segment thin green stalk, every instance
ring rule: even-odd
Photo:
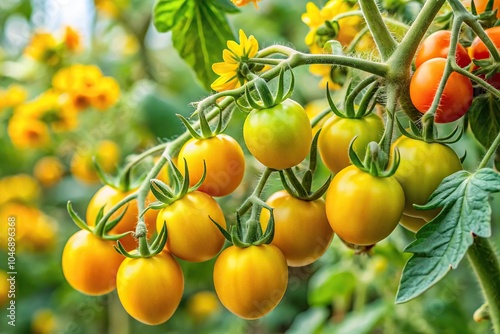
[[[383,77],[387,74],[388,70],[388,66],[386,64],[362,59],[344,56],[325,54],[308,54],[297,52],[295,59],[291,63],[292,67],[303,65],[314,64],[325,64],[342,66],[349,67],[357,69],[377,75]]]
[[[478,167],[478,169],[480,169],[486,167],[486,166],[493,155],[496,151],[497,148],[500,144],[500,133],[498,133],[497,136],[492,144],[489,148],[485,155],[481,161]],[[499,277],[500,279],[500,276],[498,276]]]
[[[500,334],[500,268],[497,256],[489,240],[484,238],[476,237],[473,244],[468,248],[467,257],[473,267],[482,289],[483,294],[488,305],[489,314],[494,331],[495,334]]]
[[[461,67],[455,64],[452,64],[452,70],[462,75],[467,77],[478,84],[490,93],[497,98],[500,98],[500,90],[499,90],[490,84],[472,73]]]
[[[393,53],[397,46],[397,42],[395,41],[386,25],[377,5],[374,0],[360,0],[359,3],[367,24],[369,28],[372,33],[372,36],[376,44],[381,56],[383,61],[386,61]]]
[[[117,212],[120,208],[129,202],[137,198],[137,192],[136,194],[135,192],[128,195],[112,207],[103,216],[99,222],[98,223],[97,221],[95,226],[103,227],[101,228],[105,229],[105,225],[101,225],[99,224],[103,221],[109,221],[109,220],[113,214]],[[100,236],[102,231],[98,231],[96,233]]]
[[[260,197],[265,185],[267,182],[270,176],[274,170],[267,167],[261,176],[257,185],[253,192],[244,202],[237,211],[238,215],[241,216],[247,212],[251,207],[252,205],[252,201],[254,197]]]
[[[445,0],[429,0],[431,1],[426,1],[422,9],[401,42],[388,61],[391,66],[391,71],[396,72],[409,69],[420,42],[425,35],[434,18],[444,4]]]
[[[396,116],[396,109],[399,96],[400,89],[397,85],[393,85],[388,87],[387,99],[386,106],[387,112],[387,116],[385,128],[384,133],[379,143],[379,144],[383,151],[387,153],[390,157],[390,147],[392,143],[392,139],[394,131],[394,127]]]
[[[315,116],[311,121],[311,128],[315,127],[322,119],[331,113],[331,109],[328,107]]]

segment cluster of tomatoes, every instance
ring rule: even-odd
[[[270,195],[254,221],[247,221],[247,229],[257,222],[259,231],[253,239],[248,239],[226,223],[224,214],[215,198],[231,194],[241,183],[245,169],[245,157],[239,143],[230,136],[216,132],[206,136],[196,136],[183,145],[177,159],[178,169],[171,163],[175,175],[158,174],[155,192],[149,194],[146,203],[161,202],[159,210],[147,210],[143,216],[150,237],[153,227],[159,235],[165,224],[168,235],[164,247],[158,237],[151,246],[161,250],[150,254],[144,254],[133,235],[121,235],[135,230],[139,214],[136,199],[127,203],[126,207],[110,216],[110,226],[98,224],[110,209],[138,189],[123,189],[110,185],[103,186],[90,201],[86,214],[87,227],[74,234],[68,241],[63,252],[62,266],[65,277],[73,288],[88,295],[103,295],[117,288],[119,297],[126,311],[139,321],[152,325],[166,322],[177,309],[183,294],[184,277],[176,258],[193,262],[207,261],[217,256],[213,274],[215,291],[222,304],[233,313],[245,319],[256,319],[268,313],[281,301],[287,287],[289,266],[296,267],[311,264],[325,252],[335,233],[348,244],[370,246],[384,239],[401,223],[414,232],[438,214],[437,210],[421,211],[414,209],[414,204],[424,204],[443,179],[462,168],[460,160],[452,149],[438,141],[426,141],[407,134],[392,142],[390,162],[391,172],[379,164],[376,157],[352,164],[351,150],[362,156],[367,152],[376,155],[379,146],[373,144],[381,139],[385,129],[381,117],[375,114],[362,112],[353,117],[334,116],[325,122],[317,139],[317,148],[324,165],[335,174],[326,192],[326,199],[311,194],[299,185],[296,192],[283,190]],[[254,110],[247,115],[243,129],[244,141],[251,154],[268,169],[293,173],[290,169],[304,161],[311,150],[313,133],[308,116],[300,104],[288,98]],[[430,35],[420,47],[410,88],[413,103],[423,114],[428,110],[445,67],[450,41],[450,32],[442,31]],[[472,86],[468,78],[454,72],[447,82],[436,113],[436,122],[452,122],[464,115],[472,101]],[[485,59],[490,55],[481,40],[475,40],[467,53],[461,45],[457,45],[456,61],[459,66],[468,66],[471,59]],[[131,255],[126,258],[114,249],[113,234]],[[274,237],[263,243],[262,231],[267,230],[271,221],[274,225]],[[500,40],[500,26],[485,31],[497,44]],[[234,234],[246,244],[236,243],[223,250],[225,237],[234,240]],[[499,75],[487,79],[495,85]]]
[[[442,30],[433,33],[424,40],[417,53],[415,61],[416,69],[410,84],[410,94],[413,105],[421,112],[425,113],[430,109],[437,90],[446,68],[446,60],[450,48],[451,36],[451,31]],[[473,89],[470,79],[463,75],[456,72],[452,72],[446,83],[435,114],[435,122],[440,123],[447,123],[460,119],[469,109],[473,96]],[[477,36],[467,50],[460,44],[456,45],[455,61],[458,66],[464,68],[469,66],[471,71],[479,70],[478,66],[470,61],[473,60],[480,61],[490,58],[490,53],[482,40]],[[485,29],[486,35],[492,40],[496,47],[500,49],[500,27]],[[496,73],[485,80],[496,88],[500,88],[500,73]],[[484,74],[479,76],[486,79]]]

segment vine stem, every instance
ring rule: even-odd
[[[237,211],[237,212],[240,217],[248,211],[252,205],[252,202],[255,197],[260,198],[260,196],[270,176],[274,170],[270,168],[266,168],[262,175],[261,176],[256,187],[253,192],[244,202]]]
[[[495,152],[497,148],[500,144],[500,131],[497,135],[497,136],[492,144],[489,148],[485,155],[481,161],[478,167],[478,169],[480,169],[486,167],[487,164],[492,156]],[[499,289],[499,293],[500,295],[500,291]],[[499,277],[500,279],[500,276],[498,276]]]
[[[467,257],[471,264],[477,276],[485,298],[488,305],[489,314],[494,331],[495,334],[500,334],[500,268],[498,260],[489,240],[484,238],[476,237],[473,243],[467,252]]]
[[[372,36],[383,60],[387,60],[392,54],[397,47],[397,43],[392,36],[387,26],[385,25],[384,20],[380,12],[379,8],[374,0],[359,0],[359,3],[367,24],[372,34]]]

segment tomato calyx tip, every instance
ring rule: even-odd
[[[151,244],[148,244],[146,227],[143,222],[139,222],[137,226],[136,236],[139,241],[139,246],[137,250],[138,251],[128,252],[119,240],[116,245],[114,245],[115,250],[124,256],[135,259],[140,258],[145,258],[152,257],[162,252],[166,244],[168,236],[168,230],[167,232],[166,222],[164,222],[161,230]]]
[[[396,123],[400,132],[404,136],[412,139],[419,140],[429,143],[451,144],[457,142],[462,136],[464,132],[463,127],[459,126],[455,127],[453,131],[448,135],[443,137],[439,137],[435,130],[433,117],[426,117],[426,113],[422,118],[423,128],[422,130],[418,128],[416,124],[410,121],[409,124],[411,129],[404,128],[400,121],[396,118]]]
[[[376,177],[385,178],[394,175],[400,163],[400,155],[397,149],[394,150],[394,159],[392,164],[387,169],[385,168],[389,161],[388,156],[380,147],[378,143],[372,141],[368,144],[365,157],[363,163],[353,148],[357,136],[350,142],[348,153],[351,163],[359,169]]]
[[[201,134],[197,132],[194,128],[184,116],[177,114],[176,115],[182,122],[193,138],[198,139],[198,140],[211,138],[216,136],[221,133],[226,129],[227,125],[223,126],[224,120],[223,122],[222,112],[221,108],[217,106],[219,113],[219,117],[216,128],[212,130],[208,121],[203,111],[198,112],[199,123]]]
[[[245,99],[242,100],[247,104],[243,104],[240,100],[236,100],[236,103],[241,110],[248,112],[255,110],[269,109],[281,103],[292,95],[295,83],[295,78],[293,73],[290,69],[290,82],[288,88],[285,93],[285,84],[284,75],[286,70],[282,69],[279,74],[276,93],[273,95],[269,86],[265,79],[258,77],[255,80],[254,86],[255,90],[251,92],[248,84],[245,87]]]
[[[206,177],[206,162],[203,160],[203,173],[201,179],[192,187],[190,187],[189,168],[186,159],[184,159],[184,177],[171,159],[167,158],[169,162],[169,166],[171,171],[173,185],[169,186],[159,179],[152,179],[150,182],[150,187],[151,191],[158,201],[152,203],[141,213],[140,218],[145,214],[147,210],[152,209],[158,210],[163,208],[182,198],[189,192],[195,191],[204,181]]]

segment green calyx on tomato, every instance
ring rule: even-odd
[[[404,128],[400,121],[396,118],[396,123],[402,135],[409,138],[426,142],[426,143],[430,143],[451,144],[456,142],[460,139],[463,134],[463,128],[458,126],[447,136],[439,137],[434,127],[434,123],[432,118],[423,118],[422,130],[418,128],[416,124],[410,121],[410,130]]]
[[[355,151],[353,147],[356,137],[350,143],[348,154],[352,164],[362,171],[378,178],[387,178],[393,176],[398,168],[400,159],[398,150],[394,150],[394,156],[393,163],[386,170],[386,166],[388,162],[388,156],[381,148],[377,142],[370,142],[367,147],[363,163]]]
[[[160,210],[182,198],[188,193],[197,190],[205,180],[206,176],[206,165],[204,160],[203,165],[203,172],[199,181],[194,186],[190,187],[190,177],[189,168],[185,158],[184,161],[184,176],[178,169],[172,159],[168,158],[171,173],[172,185],[168,185],[158,179],[152,179],[150,182],[150,189],[151,191],[158,201],[150,204],[148,206],[141,216],[149,209]]]
[[[290,83],[288,88],[285,93],[285,83],[284,78],[285,70],[281,70],[278,79],[277,90],[274,96],[269,86],[263,78],[257,77],[254,83],[255,92],[250,91],[249,85],[245,85],[245,104],[242,104],[238,99],[236,102],[239,108],[246,111],[269,109],[280,104],[289,98],[293,92],[295,81],[293,71],[290,71]]]
[[[315,172],[317,164],[317,143],[321,132],[321,128],[316,134],[313,139],[310,152],[309,164],[308,168],[303,175],[302,180],[299,179],[291,168],[279,171],[280,178],[283,186],[288,194],[295,198],[306,201],[314,201],[322,197],[328,188],[332,178],[331,174],[326,182],[317,190],[313,192],[311,191],[314,172]]]
[[[107,221],[103,219],[104,206],[102,206],[98,212],[95,222],[94,227],[90,227],[74,210],[72,206],[71,201],[67,201],[67,210],[69,214],[73,221],[80,229],[85,230],[93,234],[100,239],[116,241],[130,234],[130,232],[127,232],[115,235],[111,235],[107,234],[111,229],[117,225],[126,214],[127,208],[121,212],[118,216],[110,221]],[[130,200],[134,200],[131,197]]]
[[[222,112],[219,108],[219,117],[216,128],[212,130],[203,110],[198,112],[199,124],[201,132],[200,135],[183,115],[177,114],[177,116],[182,122],[190,133],[192,137],[199,140],[204,138],[207,139],[215,136],[221,133],[226,129],[227,125],[223,125],[223,121]]]

